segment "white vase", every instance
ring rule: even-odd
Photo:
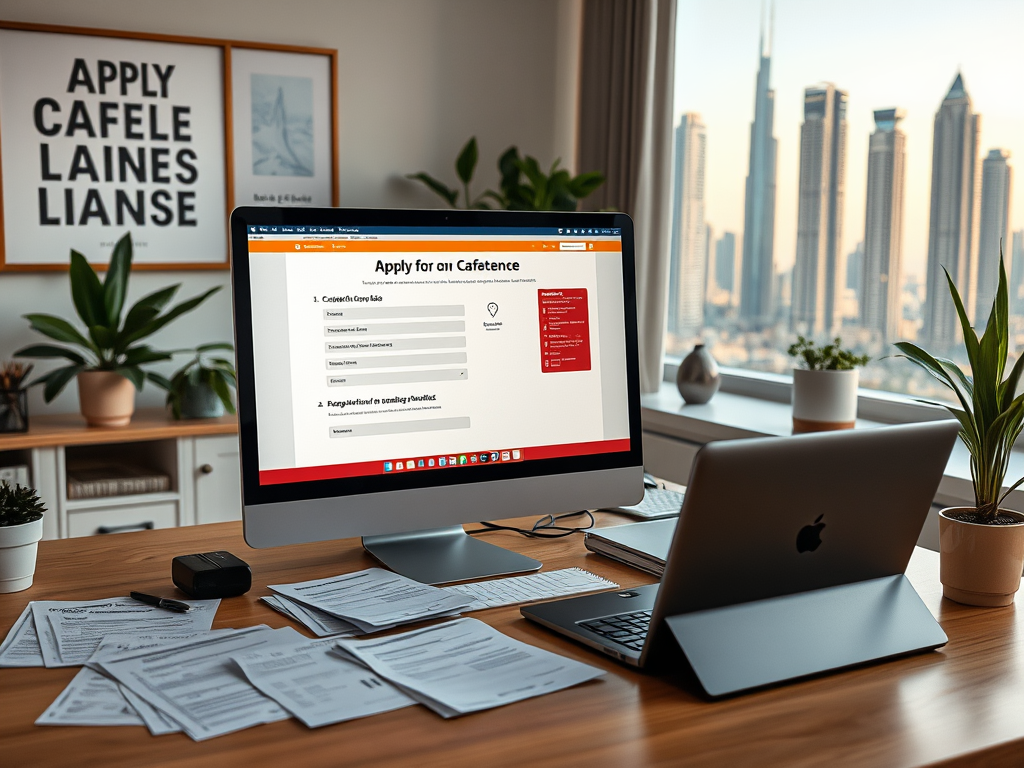
[[[817,370],[793,369],[793,432],[798,433],[828,431],[854,428],[856,419],[859,370]]]
[[[38,545],[43,533],[43,522],[41,518],[35,521],[12,526],[0,526],[0,593],[8,593],[22,591],[32,586],[36,562]]]

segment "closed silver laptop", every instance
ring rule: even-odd
[[[865,662],[939,647],[947,638],[903,575],[927,516],[960,426],[955,420],[807,435],[714,442],[703,447],[695,459],[661,584],[523,607],[527,618],[635,666],[648,668],[680,663],[680,646],[708,694],[722,695]]]

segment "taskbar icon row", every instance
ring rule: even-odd
[[[524,451],[520,449],[509,449],[498,451],[485,451],[466,454],[446,455],[387,461],[383,462],[383,472],[388,473],[413,470],[418,470],[512,462],[524,460]]]

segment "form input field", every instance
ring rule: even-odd
[[[465,305],[428,305],[424,306],[399,306],[395,307],[369,306],[332,308],[324,310],[324,320],[330,320],[382,319],[389,318],[417,318],[459,316],[465,316]]]
[[[375,340],[331,341],[325,342],[325,352],[330,353],[355,352],[384,352],[414,350],[466,348],[466,338],[458,336],[448,336],[446,337],[434,337],[382,340]]]
[[[339,387],[390,384],[468,380],[468,370],[464,368],[442,369],[411,371],[390,372],[338,375],[327,376],[327,384],[331,387]]]
[[[405,334],[418,334],[456,332],[465,332],[465,321],[427,321],[425,322],[375,323],[325,326],[325,336],[335,337],[342,336],[359,336]]]
[[[329,426],[329,434],[331,438],[339,438],[399,434],[460,429],[470,429],[470,417],[452,417],[447,418],[415,420],[398,422],[385,422],[345,426]]]
[[[400,355],[391,355],[360,357],[328,358],[325,363],[328,370],[336,371],[340,370],[411,366],[417,366],[466,363],[468,355],[464,352],[449,352],[445,353]]]

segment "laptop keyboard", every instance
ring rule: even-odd
[[[646,638],[652,614],[651,610],[640,611],[615,615],[593,620],[578,622],[579,626],[629,648],[636,651],[641,651]]]

